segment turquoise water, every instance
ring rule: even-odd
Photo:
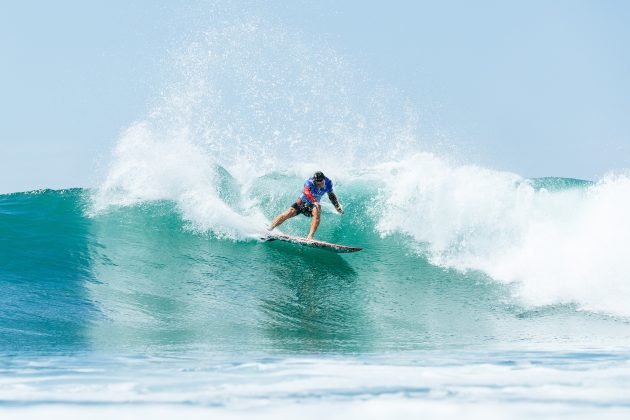
[[[602,415],[620,418],[628,414],[630,402],[620,388],[628,386],[630,325],[624,315],[583,310],[581,301],[533,305],[520,299],[517,285],[501,282],[478,270],[459,270],[432,263],[429,247],[417,247],[409,234],[380,235],[366,209],[369,192],[361,184],[338,188],[348,212],[343,216],[325,211],[319,238],[365,247],[364,251],[346,256],[277,242],[261,242],[253,238],[233,239],[195,230],[176,203],[166,200],[111,208],[106,211],[93,212],[95,191],[82,189],[37,191],[0,196],[0,281],[3,292],[0,298],[1,407],[14,416],[27,418],[53,406],[67,415],[103,414],[113,409],[136,414],[150,406],[166,406],[165,418],[176,411],[201,416],[209,410],[217,415],[252,415],[263,405],[268,416],[295,415],[303,404],[311,405],[314,414],[336,410],[352,418],[368,400],[403,416],[413,413],[447,418],[445,407],[478,416],[572,415],[583,418]],[[288,221],[285,231],[298,234],[308,228],[307,218]],[[269,219],[283,206],[267,201],[261,209]],[[263,184],[292,182],[294,178],[279,175],[257,181]],[[567,188],[593,188],[593,184],[579,184]]]
[[[515,298],[513,286],[500,283],[479,271],[463,272],[434,265],[408,245],[413,240],[401,234],[380,238],[361,209],[362,196],[346,196],[347,214],[340,218],[326,212],[319,236],[327,240],[365,247],[365,251],[345,256],[283,243],[215,238],[212,234],[190,231],[171,202],[159,202],[115,209],[103,214],[88,216],[90,190],[75,189],[3,195],[0,204],[3,239],[0,276],[3,288],[0,351],[116,351],[131,352],[189,350],[309,353],[354,353],[515,345],[522,343],[561,346],[623,344],[630,338],[630,327],[625,320],[608,315],[576,310],[576,302],[529,307]],[[308,229],[307,218],[286,222],[291,234]]]

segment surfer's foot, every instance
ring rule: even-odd
[[[313,235],[309,235],[305,238],[308,240],[313,240]]]
[[[275,227],[270,225],[270,226],[267,227],[268,232],[269,231],[272,231]]]

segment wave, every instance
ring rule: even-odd
[[[397,252],[412,253],[436,266],[457,270],[463,273],[475,271],[484,273],[498,283],[509,284],[513,295],[524,305],[535,307],[558,304],[576,304],[578,309],[626,317],[630,315],[624,300],[630,296],[630,264],[627,257],[627,240],[630,224],[626,217],[630,208],[630,177],[624,174],[610,175],[597,182],[561,179],[529,180],[517,175],[469,165],[456,165],[430,154],[419,154],[402,161],[380,164],[355,176],[335,177],[337,193],[348,210],[345,216],[338,216],[327,202],[319,238],[331,240],[342,236],[347,243],[364,246],[367,252],[381,247],[377,242],[391,237],[401,241],[403,248]],[[165,174],[146,177],[142,189],[146,194],[140,195],[121,187],[93,192],[47,191],[28,194],[46,203],[67,200],[76,195],[81,203],[77,210],[90,215],[89,221],[135,214],[135,230],[149,229],[155,215],[168,214],[171,229],[239,241],[256,241],[266,224],[294,200],[302,181],[302,177],[274,172],[255,179],[243,186],[225,169],[201,160],[200,167],[207,163],[206,172],[193,169],[176,182],[165,182]],[[288,222],[281,228],[290,234],[304,235],[308,228],[307,221],[298,218]],[[4,223],[3,228],[9,241],[14,242],[19,233],[8,235],[13,227]],[[3,201],[23,201],[27,195],[3,195]],[[42,233],[50,241],[61,232]],[[102,205],[104,197],[114,198],[107,206]],[[196,174],[203,174],[203,182],[194,182]],[[48,211],[43,208],[28,210],[34,213]],[[153,182],[153,188],[145,188],[147,182]],[[192,167],[188,158],[185,167]]]
[[[419,125],[426,122],[391,90],[370,82],[340,54],[259,21],[232,22],[202,34],[173,56],[172,77],[150,114],[127,129],[118,141],[108,173],[92,198],[91,213],[96,215],[114,208],[161,200],[173,202],[187,229],[243,242],[259,237],[266,224],[293,201],[304,178],[318,169],[332,177],[349,214],[342,219],[330,215],[338,229],[347,229],[351,239],[360,233],[405,237],[405,248],[437,266],[462,271],[480,271],[500,283],[509,284],[523,304],[536,306],[572,303],[585,310],[630,317],[625,301],[630,295],[630,270],[626,239],[630,232],[628,191],[630,183],[628,173],[611,174],[596,182],[554,177],[531,179],[512,173],[455,162],[443,153],[425,151],[431,147],[420,139]],[[290,222],[282,227],[292,233],[305,234],[293,228]]]
[[[587,314],[597,312],[624,318],[629,315],[621,303],[627,295],[627,263],[623,260],[624,220],[618,193],[627,191],[629,179],[618,174],[593,184],[559,179],[553,184],[566,186],[552,191],[519,176],[471,166],[456,166],[431,155],[418,155],[401,162],[381,165],[354,178],[340,178],[336,190],[348,212],[338,215],[326,204],[319,238],[365,247],[363,252],[344,258],[327,252],[224,236],[233,222],[219,220],[205,232],[198,229],[210,219],[194,220],[194,213],[185,213],[177,200],[159,199],[121,203],[95,213],[94,203],[98,190],[41,191],[0,196],[0,229],[4,239],[0,256],[0,281],[7,293],[2,296],[0,348],[92,345],[101,348],[144,348],[153,346],[210,345],[220,349],[277,347],[310,351],[357,351],[479,344],[494,336],[502,342],[516,342],[528,333],[532,342],[556,342],[560,323],[588,343],[594,332],[612,331],[611,343],[625,332]],[[217,194],[209,196],[207,206],[218,200],[250,227],[257,219],[238,204],[246,202],[268,220],[292,202],[302,178],[274,172],[255,179],[246,191],[224,168],[215,168]],[[305,234],[309,220],[300,216],[282,227],[291,234]],[[612,240],[621,248],[609,249]]]
[[[401,234],[409,238],[406,247],[436,265],[462,271],[475,270],[483,272],[498,282],[513,284],[515,293],[524,304],[536,306],[573,303],[586,310],[630,317],[625,301],[630,295],[630,265],[627,256],[627,238],[630,231],[630,223],[626,217],[630,208],[630,177],[622,174],[608,176],[595,183],[557,178],[530,180],[511,173],[501,172],[470,165],[456,165],[431,154],[417,154],[404,160],[377,165],[370,169],[357,170],[358,175],[343,174],[335,180],[339,194],[356,226],[346,226],[351,232],[360,225],[383,236]],[[210,232],[218,236],[244,240],[258,237],[265,224],[293,201],[301,183],[301,177],[273,172],[242,185],[225,170],[209,164],[205,168],[212,174],[199,185],[183,169],[172,172],[185,178],[174,184],[162,181],[161,176],[151,176],[150,188],[143,184],[141,190],[150,192],[149,196],[129,194],[115,203],[133,202],[157,198],[176,202],[182,217],[193,229]],[[183,159],[188,170],[195,171],[192,159]],[[288,227],[290,233],[305,234]],[[102,191],[96,195],[102,200]]]

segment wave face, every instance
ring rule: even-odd
[[[0,318],[0,349],[150,349],[209,348],[224,351],[243,349],[273,351],[370,351],[517,344],[526,336],[528,344],[622,344],[629,336],[626,308],[619,303],[628,297],[628,266],[621,251],[610,246],[623,243],[623,203],[617,198],[630,184],[625,177],[607,178],[595,184],[561,179],[537,181],[469,166],[453,167],[431,155],[418,155],[405,162],[382,165],[355,178],[340,178],[335,187],[348,212],[340,217],[327,203],[318,235],[322,239],[365,247],[363,252],[346,256],[274,242],[266,243],[249,237],[259,233],[258,217],[270,219],[292,202],[301,177],[273,173],[255,179],[245,193],[224,168],[214,171],[216,194],[208,196],[207,207],[218,200],[241,219],[196,220],[177,200],[150,200],[94,212],[94,198],[100,192],[88,190],[41,191],[0,196],[0,228],[3,234],[0,278],[3,290]],[[309,220],[300,216],[282,226],[286,233],[305,234]],[[247,201],[256,212],[242,210],[241,203]],[[227,237],[238,230],[245,236]]]

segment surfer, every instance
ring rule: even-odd
[[[304,183],[304,187],[303,192],[289,208],[289,209],[275,218],[267,230],[271,231],[285,221],[300,214],[302,214],[308,217],[312,217],[310,231],[306,239],[312,240],[320,222],[321,207],[320,202],[322,196],[327,193],[330,200],[335,207],[338,213],[344,214],[343,209],[339,203],[337,198],[333,191],[333,182],[320,171],[318,171]]]

